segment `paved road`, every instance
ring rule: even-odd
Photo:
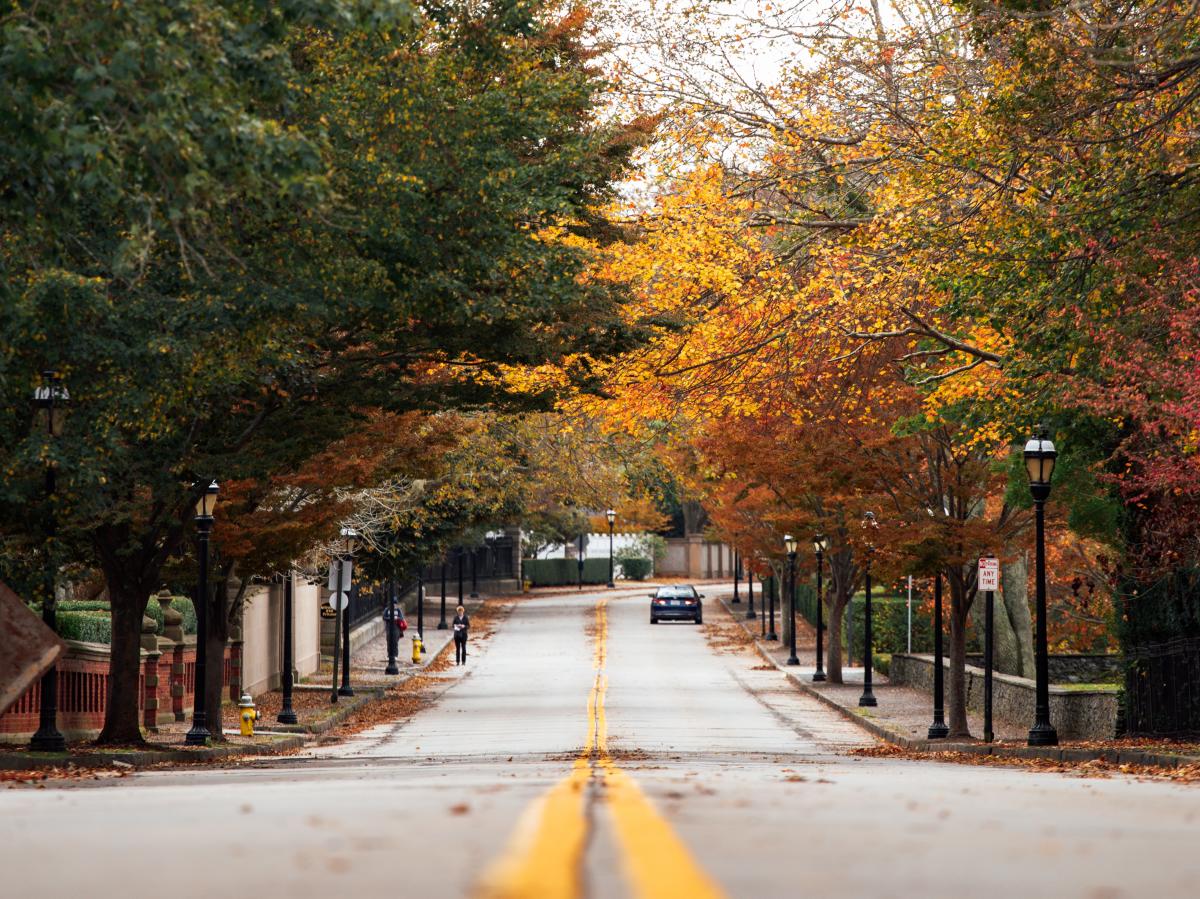
[[[1196,896],[1200,890],[1200,859],[1192,849],[1200,829],[1200,790],[1174,785],[845,756],[844,749],[867,743],[858,729],[789,689],[779,674],[727,639],[714,603],[706,627],[648,624],[642,591],[523,600],[466,668],[448,671],[435,704],[411,718],[295,758],[229,771],[151,772],[101,784],[0,791],[0,896],[201,897],[218,893],[270,897],[455,897],[468,895],[555,897],[849,897],[1028,896],[1079,897]]]

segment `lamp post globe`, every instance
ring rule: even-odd
[[[822,682],[826,680],[826,674],[823,667],[823,650],[824,636],[823,613],[823,559],[828,543],[827,538],[822,534],[818,534],[813,537],[813,546],[816,559],[816,647],[815,670],[812,678],[813,682]]]
[[[209,554],[209,541],[219,495],[219,485],[213,480],[206,485],[197,484],[197,498],[195,504],[195,521],[197,528],[198,558],[198,580],[195,606],[197,629],[193,721],[184,741],[188,745],[206,745],[211,735],[207,723],[206,703],[207,653],[209,587],[208,580]]]
[[[1028,735],[1028,745],[1033,746],[1053,746],[1058,744],[1058,736],[1049,715],[1046,576],[1044,511],[1051,488],[1051,481],[1057,458],[1057,448],[1039,427],[1026,443],[1023,454],[1035,511],[1036,543],[1036,599],[1035,722]]]
[[[608,524],[609,534],[609,577],[607,585],[608,588],[615,588],[614,545],[614,528],[616,516],[616,511],[610,507],[605,513]]]

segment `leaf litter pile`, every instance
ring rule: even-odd
[[[892,744],[874,746],[850,750],[849,755],[862,757],[906,759],[920,761],[933,761],[976,766],[1008,767],[1052,773],[1063,773],[1085,778],[1109,778],[1115,775],[1126,775],[1144,779],[1168,780],[1179,783],[1200,784],[1200,763],[1185,765],[1173,768],[1159,766],[1118,763],[1102,760],[1074,761],[975,754],[952,751],[921,751],[911,750]]]

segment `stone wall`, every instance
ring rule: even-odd
[[[1051,684],[1119,684],[1123,679],[1123,655],[1111,654],[1056,654],[1048,656],[1048,668]],[[983,664],[983,655],[974,653],[967,656],[967,662],[981,668]]]
[[[281,685],[284,601],[282,584],[250,586],[245,598],[242,616],[241,668],[239,686],[254,695]],[[297,577],[293,592],[293,654],[296,673],[302,677],[318,669],[320,661],[319,608],[324,590],[316,585],[305,583]]]
[[[655,575],[696,579],[733,578],[733,550],[725,544],[705,541],[701,536],[695,536],[666,539],[667,549],[665,557],[656,567]]]
[[[160,724],[189,719],[194,706],[195,658],[195,638],[190,636],[180,642],[153,635],[153,619],[146,619],[149,625],[141,654],[138,699],[139,716],[145,728],[153,733]],[[95,738],[102,727],[108,702],[110,661],[110,646],[65,640],[66,650],[57,661],[58,728],[70,742]],[[0,743],[21,743],[27,741],[39,725],[41,693],[40,678],[0,717]],[[230,686],[235,668],[232,650],[227,647],[222,682]]]
[[[1050,689],[1050,718],[1062,739],[1081,740],[1111,739],[1116,735],[1118,695],[1118,688],[1076,689],[1051,684]],[[993,712],[996,718],[1017,724],[1033,724],[1035,708],[1035,681],[995,672],[993,683]],[[890,683],[908,685],[932,695],[934,664],[932,655],[892,654],[889,674]],[[973,711],[982,713],[984,673],[981,668],[967,665],[967,706]],[[949,661],[944,659],[947,685]]]

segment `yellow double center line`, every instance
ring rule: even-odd
[[[607,643],[607,599],[601,598],[595,609],[594,681],[587,701],[588,729],[587,743],[575,760],[571,772],[524,812],[506,854],[485,874],[480,893],[489,899],[574,899],[583,895],[583,859],[588,833],[588,788],[594,777],[602,787],[624,863],[625,873],[634,893],[642,899],[717,899],[725,894],[706,873],[701,870],[682,841],[654,807],[631,776],[617,767],[608,752],[605,712]]]

